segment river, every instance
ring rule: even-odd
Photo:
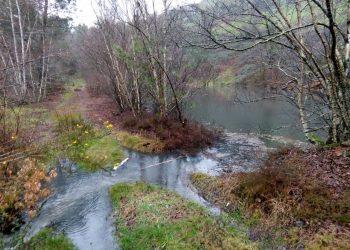
[[[115,236],[116,232],[111,207],[108,196],[108,188],[113,184],[125,182],[143,181],[156,184],[176,192],[182,196],[205,206],[213,213],[220,213],[219,209],[212,206],[199,196],[191,186],[189,180],[189,172],[203,172],[212,175],[217,175],[225,171],[251,171],[257,168],[271,145],[259,137],[256,133],[261,132],[275,131],[274,134],[291,137],[297,139],[301,138],[300,133],[297,129],[295,117],[290,104],[276,100],[266,100],[262,103],[254,103],[238,106],[234,104],[229,95],[224,96],[211,90],[197,95],[193,99],[193,104],[189,112],[193,118],[206,123],[210,122],[223,126],[226,130],[226,136],[222,141],[198,154],[194,155],[165,154],[157,155],[149,155],[135,152],[125,149],[125,154],[129,159],[125,164],[115,171],[103,171],[95,173],[86,173],[75,171],[76,166],[68,160],[61,159],[58,164],[58,175],[52,183],[53,194],[42,207],[38,215],[29,226],[29,230],[26,239],[28,239],[45,226],[51,226],[58,232],[65,232],[78,249],[106,250],[119,248]],[[286,125],[290,125],[294,128],[276,130],[274,129]]]

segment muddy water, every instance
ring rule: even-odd
[[[43,206],[38,216],[31,224],[27,239],[46,226],[51,226],[58,232],[65,232],[78,249],[89,249],[100,250],[119,249],[114,236],[116,232],[113,222],[111,206],[108,197],[108,187],[114,184],[124,182],[132,182],[141,180],[150,183],[157,184],[176,192],[182,196],[207,207],[213,213],[219,213],[218,208],[212,207],[195,192],[190,185],[188,177],[190,172],[202,172],[214,175],[220,174],[222,171],[251,170],[257,167],[259,163],[258,159],[264,156],[267,150],[263,142],[258,137],[232,133],[227,135],[224,141],[213,147],[195,156],[187,156],[167,154],[156,156],[137,153],[126,150],[125,152],[130,161],[115,171],[108,172],[104,171],[96,173],[82,173],[78,171],[71,173],[75,168],[74,164],[66,160],[60,160],[58,175],[51,185],[55,193]]]

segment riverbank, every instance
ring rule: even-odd
[[[111,187],[109,191],[116,220],[117,232],[117,236],[122,249],[231,249],[250,249],[254,248],[254,244],[249,241],[242,232],[229,225],[229,220],[223,215],[216,217],[212,216],[202,207],[186,200],[174,193],[153,185],[138,182],[134,184],[118,184]]]
[[[17,248],[20,250],[74,250],[75,248],[73,244],[69,241],[64,234],[55,234],[52,229],[48,228],[44,228],[27,242],[22,244]]]
[[[138,132],[137,127],[126,131],[119,126],[122,122],[117,119],[122,117],[112,110],[116,106],[110,98],[103,96],[95,97],[88,94],[83,81],[76,79],[66,84],[65,89],[58,89],[55,95],[51,95],[41,103],[29,104],[18,108],[19,117],[22,122],[20,133],[12,135],[11,141],[16,146],[10,149],[13,154],[8,155],[7,148],[0,148],[0,153],[4,153],[5,157],[0,159],[2,178],[0,183],[3,190],[0,195],[0,227],[2,233],[10,234],[20,228],[22,224],[35,216],[37,211],[37,202],[47,198],[50,194],[48,187],[49,183],[56,174],[52,167],[52,162],[57,161],[57,156],[61,159],[69,158],[75,165],[67,171],[88,171],[111,170],[119,165],[122,160],[126,158],[123,153],[122,146],[141,152],[156,154],[171,150],[155,134],[145,130]],[[163,129],[166,133],[166,124],[162,123]],[[201,126],[197,126],[198,131],[204,131]],[[28,213],[28,217],[23,217],[23,212]],[[187,128],[193,128],[192,124]]]
[[[205,199],[219,206],[229,213],[239,213],[243,218],[243,223],[250,228],[249,236],[251,240],[260,242],[266,248],[273,248],[279,246],[284,246],[294,248],[302,247],[308,249],[346,249],[350,244],[350,180],[349,176],[350,172],[349,148],[337,148],[335,149],[313,149],[305,152],[295,149],[288,149],[273,153],[268,158],[262,168],[254,172],[225,174],[218,177],[213,177],[203,174],[194,173],[191,178],[194,185]]]

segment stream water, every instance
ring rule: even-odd
[[[211,148],[192,156],[186,156],[174,154],[150,155],[138,153],[125,149],[125,155],[130,159],[117,170],[109,172],[103,171],[96,173],[83,173],[75,170],[74,163],[67,160],[60,160],[58,167],[58,176],[52,183],[53,194],[42,207],[38,215],[31,223],[26,238],[28,239],[45,226],[51,226],[58,232],[65,232],[78,249],[102,249],[106,250],[119,248],[115,238],[115,226],[113,222],[111,207],[108,196],[108,188],[114,184],[124,182],[132,182],[141,180],[149,183],[153,183],[174,191],[182,196],[205,206],[213,213],[219,213],[219,209],[213,207],[200,197],[191,186],[189,180],[189,172],[202,172],[217,176],[224,171],[249,171],[255,169],[266,154],[268,150],[267,144],[257,136],[245,132],[251,132],[249,126],[254,126],[253,122],[262,120],[265,127],[279,126],[273,112],[282,112],[286,106],[278,107],[279,102],[264,105],[260,105],[246,109],[237,109],[225,100],[216,98],[212,92],[194,99],[195,105],[191,112],[196,119],[206,122],[214,121],[224,126],[228,131],[224,140]]]

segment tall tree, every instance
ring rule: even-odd
[[[306,136],[310,141],[314,141],[313,132],[322,129],[327,130],[329,136],[328,143],[337,143],[346,141],[350,139],[350,112],[349,47],[350,2],[342,0],[307,0],[303,1],[297,0],[288,1],[268,0],[264,1],[252,0],[246,0],[240,1],[234,0],[232,1],[219,1],[202,8],[197,5],[185,10],[187,16],[192,22],[191,30],[187,31],[191,35],[191,39],[186,39],[187,43],[194,46],[213,49],[219,48],[238,52],[249,50],[258,46],[262,48],[268,44],[272,44],[281,51],[279,59],[275,60],[272,66],[283,72],[288,79],[288,88],[293,89],[296,96],[290,98],[297,106],[299,110],[301,123]],[[315,120],[322,120],[325,126],[315,127]],[[310,99],[315,104],[310,105]]]

